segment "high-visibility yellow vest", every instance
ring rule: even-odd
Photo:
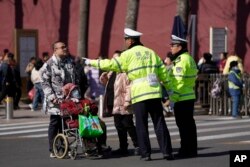
[[[123,52],[120,57],[114,58],[110,60],[109,59],[99,60],[90,60],[91,66],[97,67],[103,70],[121,72],[126,72],[131,83],[131,98],[132,104],[149,99],[160,98],[162,97],[162,91],[160,81],[167,82],[167,71],[160,57],[152,50],[141,45],[137,45]]]
[[[231,89],[240,89],[240,87],[233,83],[234,82],[228,81],[228,87]],[[238,75],[235,71],[231,71],[230,70],[229,75],[232,73],[236,76],[238,80],[241,80],[241,74],[239,73]]]
[[[193,58],[187,52],[178,56],[173,62],[173,66],[169,73],[168,82],[166,85],[167,91],[169,92],[170,100],[174,102],[182,101],[186,100],[195,99],[195,81],[197,77],[197,73],[198,71],[197,66]]]

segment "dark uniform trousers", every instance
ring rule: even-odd
[[[153,122],[154,128],[159,146],[161,151],[164,155],[167,154],[172,154],[172,148],[170,136],[164,117],[163,112],[163,110],[160,97],[156,99],[151,99],[143,101],[133,104],[133,110],[135,114],[136,120],[136,128],[139,146],[141,153],[141,157],[147,157],[151,155],[151,146],[149,137],[148,126],[148,113],[149,113]]]
[[[197,154],[197,133],[195,121],[193,117],[194,107],[194,100],[188,100],[184,101],[176,102],[174,106],[174,111],[177,127],[178,125],[181,142],[181,147],[179,151],[179,153],[186,155],[193,155]]]

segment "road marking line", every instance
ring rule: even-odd
[[[38,125],[31,125],[19,126],[11,127],[13,126],[10,127],[0,128],[0,131],[9,130],[13,130],[22,129],[31,128],[44,127],[48,127],[48,124],[40,124]]]
[[[249,136],[250,134],[250,132],[241,132],[237,133],[232,133],[222,134],[216,135],[204,136],[198,137],[198,141],[214,140],[219,139],[231,138],[243,136]],[[39,138],[46,137],[49,135],[45,134],[42,134],[38,135],[33,135],[19,136],[19,138]],[[156,135],[154,134],[149,135],[150,138],[156,138]],[[171,134],[171,136],[175,136],[178,135],[178,132],[174,132],[176,133]],[[179,137],[178,139],[174,139],[176,140],[180,140]],[[250,143],[249,140],[248,143]],[[107,135],[110,136],[112,135]],[[112,136],[114,136],[113,134]]]
[[[36,122],[31,122],[21,123],[17,123],[5,124],[1,124],[0,127],[4,127],[15,126],[27,125],[34,124],[45,123],[43,124],[47,123],[47,124],[50,122],[46,121],[38,121]]]
[[[1,131],[0,136],[9,135],[17,134],[28,133],[39,132],[44,131],[48,131],[48,128],[45,128],[41,129],[27,130],[16,131],[8,132],[2,132]]]
[[[212,140],[217,139],[230,138],[244,136],[249,136],[250,134],[249,130],[248,132],[244,132],[232,133],[223,134],[215,135],[206,136],[198,137],[198,141]]]
[[[241,122],[241,123],[250,122],[250,119],[245,119],[247,120],[236,120],[217,122],[218,121],[212,122],[198,122],[197,125],[197,131],[198,133],[207,132],[218,131],[234,129],[245,128],[250,128],[250,126],[249,124],[245,125],[237,126],[215,127],[211,127],[204,129],[199,129],[199,127],[208,126],[213,126],[227,124],[227,125],[231,124],[235,124]],[[7,132],[2,132],[1,131],[0,136],[6,135],[9,135],[25,133],[30,133],[37,132],[46,131],[49,129],[45,128],[42,128],[44,129],[38,129],[26,130]],[[108,132],[107,133],[108,136],[112,136],[117,135],[116,130],[114,126],[110,127],[107,127]],[[22,127],[20,126],[16,127],[9,127],[0,129],[0,131],[2,130],[15,129],[21,129]],[[151,123],[149,123],[149,132],[154,131],[153,124]],[[169,131],[170,130],[177,129],[176,125],[172,125],[174,126],[168,126]],[[43,125],[35,125],[31,126],[23,126],[23,127],[28,128],[30,127],[31,128],[42,126]],[[177,132],[170,132],[171,136],[180,134]],[[175,122],[170,122],[173,124],[175,124]],[[32,122],[36,124],[38,123]],[[26,124],[28,124],[27,122]],[[167,124],[169,124],[168,122]],[[18,125],[20,125],[19,123]],[[23,125],[22,123],[21,125]],[[36,134],[35,136],[37,136]],[[114,131],[116,132],[113,132]],[[250,135],[250,132],[249,133]]]

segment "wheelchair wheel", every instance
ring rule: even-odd
[[[75,160],[77,155],[77,149],[75,148],[73,149],[68,152],[68,156],[73,160]]]
[[[68,141],[65,135],[63,134],[57,134],[57,135],[54,140],[53,145],[53,150],[56,157],[61,159],[65,157],[68,152]]]

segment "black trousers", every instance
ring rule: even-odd
[[[31,80],[31,76],[28,76],[26,88],[27,90],[27,94],[33,87],[34,86],[32,81]]]
[[[49,151],[52,152],[53,150],[53,142],[55,137],[58,133],[62,131],[62,123],[61,116],[59,115],[50,115],[50,121],[48,129],[48,133],[49,147]]]
[[[184,101],[176,102],[174,106],[174,111],[175,115],[176,123],[179,129],[179,132],[181,140],[180,145],[181,143],[181,147],[179,151],[181,153],[187,155],[193,154],[197,154],[197,133],[195,121],[193,117],[194,107],[194,100],[188,100]]]
[[[2,101],[6,96],[13,97],[14,92],[13,89],[13,85],[7,85],[3,84],[2,87],[2,89],[0,95],[0,102],[2,102]]]
[[[138,147],[137,138],[136,129],[133,120],[133,116],[132,114],[128,115],[124,115],[116,114],[114,116],[114,120],[115,126],[117,130],[118,135],[120,144],[120,149],[125,150],[127,150],[128,146],[128,141],[127,136],[128,133],[133,143],[134,147]]]
[[[103,134],[97,138],[97,144],[96,142],[97,146],[97,147],[100,153],[102,150],[102,146],[106,146],[107,136],[107,128],[105,122],[103,120],[99,119],[101,127],[103,131]]]
[[[83,138],[84,143],[87,150],[91,150],[94,148],[92,147],[97,147],[99,155],[100,154],[104,153],[103,152],[103,147],[107,146],[106,145],[107,137],[107,130],[105,122],[103,120],[99,119],[101,127],[103,131],[103,134],[96,138]]]
[[[21,98],[22,94],[22,92],[21,87],[17,87],[15,88],[14,97],[14,107],[18,107],[19,106],[19,102]]]
[[[163,154],[171,154],[172,152],[172,148],[170,135],[164,118],[162,105],[161,102],[161,98],[157,98],[159,99],[152,99],[143,101],[133,104],[133,110],[135,114],[136,118],[136,128],[138,140],[139,145],[142,157],[149,156],[151,155],[151,146],[149,138],[148,125],[148,113],[149,113],[153,122],[154,128],[159,146],[160,146],[160,149]]]

